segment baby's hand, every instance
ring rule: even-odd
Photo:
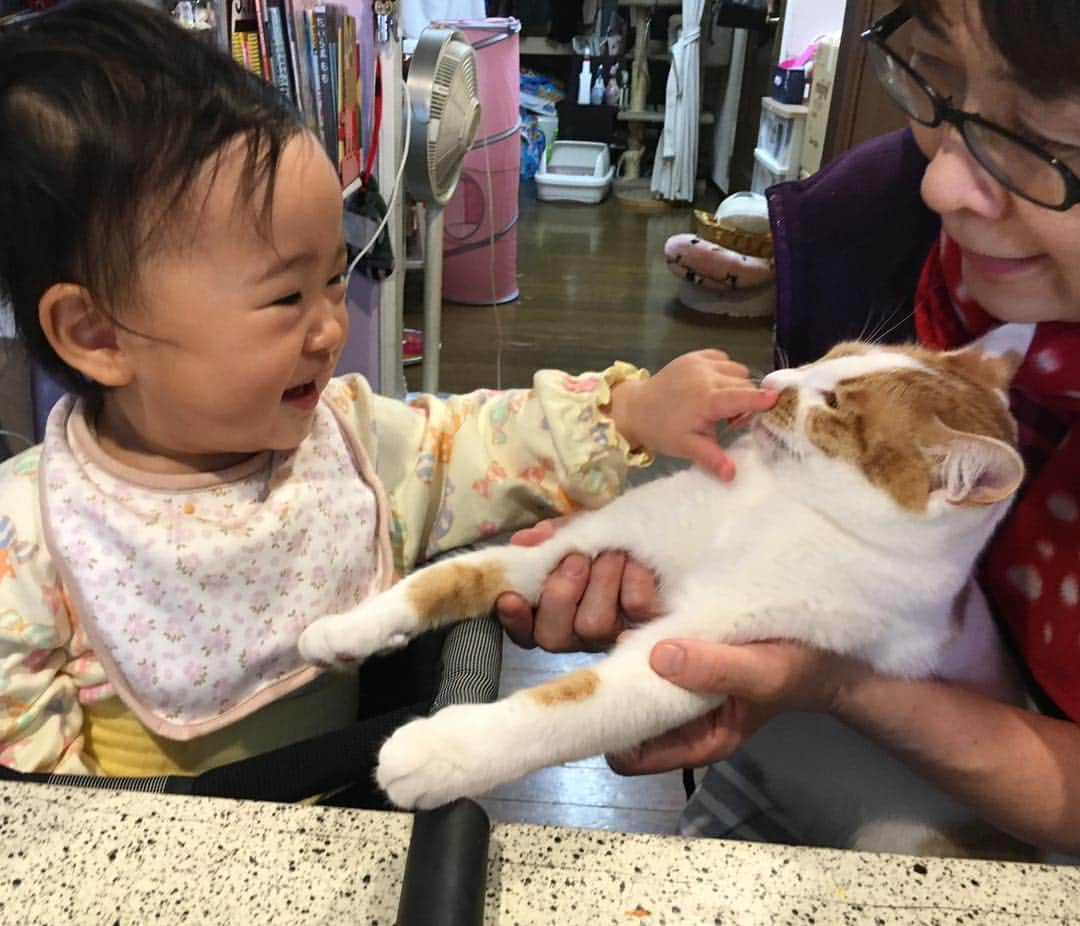
[[[778,392],[759,388],[750,381],[748,369],[719,350],[706,349],[678,356],[648,380],[622,382],[613,390],[610,412],[618,430],[633,447],[685,458],[725,480],[733,478],[735,466],[716,440],[715,427],[718,422],[769,409],[776,403]]]

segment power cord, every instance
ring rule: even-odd
[[[407,82],[402,82],[403,97],[405,112],[405,132],[402,157],[395,175],[393,186],[388,199],[386,213],[367,243],[352,260],[346,272],[345,284],[347,288],[355,267],[371,249],[378,240],[391,217],[402,187],[402,179],[407,159],[411,135],[411,101]],[[343,200],[347,198],[364,183],[364,178],[361,176],[348,185],[343,192]]]

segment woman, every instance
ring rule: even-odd
[[[1074,492],[1080,494],[1070,438],[1080,405],[1080,180],[1080,1],[1032,4],[1018,0],[910,0],[868,29],[869,54],[892,97],[910,115],[915,140],[928,161],[920,182],[923,203],[941,219],[941,239],[926,255],[915,298],[918,339],[936,347],[954,346],[1003,321],[1040,322],[1014,401],[1030,475],[1024,498],[988,551],[978,578],[1029,676],[1041,714],[1005,703],[962,684],[881,677],[859,663],[779,641],[732,647],[682,640],[659,643],[652,653],[653,670],[685,687],[734,695],[721,709],[611,762],[617,770],[634,775],[726,759],[765,721],[791,710],[824,713],[874,743],[978,816],[1020,840],[1057,852],[1080,854],[1080,596],[1068,562],[1080,552]],[[650,576],[613,553],[592,565],[571,559],[549,581],[535,617],[512,598],[502,602],[502,618],[512,638],[557,649],[609,639],[621,626],[620,610],[634,619],[646,618],[655,600]],[[863,328],[849,317],[839,324],[835,339]],[[901,29],[910,37],[911,57],[900,58]],[[535,543],[543,527],[520,538]]]

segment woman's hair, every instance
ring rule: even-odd
[[[992,44],[1011,69],[1011,77],[1028,92],[1037,97],[1051,99],[1080,93],[1080,0],[965,0],[959,3],[954,0],[904,0],[903,6],[923,22],[941,21],[943,12],[959,11],[960,15],[968,15],[977,9]]]
[[[73,391],[89,394],[97,389],[60,360],[43,334],[37,317],[40,298],[53,283],[69,282],[85,286],[102,309],[113,315],[136,295],[139,268],[155,248],[181,246],[201,205],[189,196],[195,178],[208,165],[216,176],[217,158],[231,141],[239,141],[246,156],[237,200],[255,207],[259,222],[267,218],[281,151],[302,126],[280,92],[173,22],[165,13],[132,0],[77,0],[0,32],[0,296],[11,302],[17,327],[32,357]]]

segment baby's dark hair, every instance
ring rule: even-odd
[[[0,292],[13,306],[17,328],[32,357],[72,391],[92,395],[97,388],[67,366],[51,348],[38,322],[38,302],[50,286],[65,281],[85,286],[102,310],[113,314],[136,293],[139,265],[154,248],[175,244],[188,213],[202,204],[188,202],[193,181],[233,140],[244,144],[245,161],[238,201],[256,206],[261,220],[267,218],[279,159],[288,140],[302,130],[299,121],[278,90],[240,67],[226,55],[175,25],[165,13],[132,0],[77,0],[0,32]]]
[[[969,0],[973,9],[978,11],[991,42],[1010,68],[1012,78],[1025,90],[1038,98],[1053,99],[1080,94],[1080,69],[1076,66],[1080,57],[1080,0],[1045,0],[1041,3],[1030,0]],[[904,0],[903,6],[925,23],[940,21],[942,13],[963,10],[964,16],[970,13],[966,4],[958,4],[948,0]]]

